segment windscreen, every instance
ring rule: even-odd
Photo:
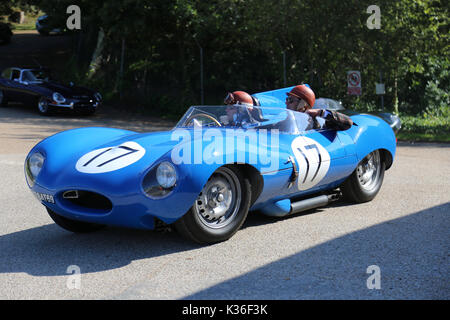
[[[222,106],[194,106],[190,107],[178,123],[175,128],[182,128],[197,127],[201,128],[210,127],[236,128],[251,129],[277,129],[282,132],[292,134],[297,134],[300,132],[312,129],[312,120],[310,116],[306,114],[289,110],[285,108],[238,105],[224,105]]]

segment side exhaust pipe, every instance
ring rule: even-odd
[[[292,214],[323,206],[325,206],[331,202],[331,196],[325,195],[315,197],[291,203],[291,209],[289,213],[290,214]]]
[[[311,209],[328,205],[330,203],[339,199],[339,193],[334,193],[327,195],[322,195],[298,201],[295,202],[291,202],[290,199],[284,199],[271,204],[267,205],[261,210],[263,214],[270,216],[278,217],[282,217]]]

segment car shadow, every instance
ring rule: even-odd
[[[83,234],[76,234],[64,230],[55,224],[49,224],[0,236],[0,273],[11,273],[24,272],[36,276],[53,276],[66,275],[66,268],[71,265],[83,265],[83,273],[91,273],[120,268],[129,264],[134,260],[147,259],[185,251],[194,250],[208,246],[197,244],[180,236],[173,228],[168,227],[159,231],[130,229],[115,227],[109,227],[93,233]],[[249,228],[273,223],[283,220],[305,215],[314,214],[326,209],[326,207],[305,211],[281,218],[266,216],[256,211],[250,213],[241,229]]]
[[[71,265],[83,265],[83,273],[92,273],[120,268],[127,265],[136,260],[145,259],[167,255],[172,253],[198,249],[202,246],[185,240],[175,232],[162,232],[117,228],[109,227],[97,232],[88,234],[76,234],[63,230],[54,223],[0,236],[0,273],[18,273],[22,272],[36,276],[53,276],[66,275],[67,267]]]
[[[448,276],[450,270],[449,263],[449,252],[448,231],[450,227],[450,202],[437,206],[344,235],[275,261],[234,278],[222,282],[183,298],[189,300],[254,300],[345,299],[448,299],[450,295]]]

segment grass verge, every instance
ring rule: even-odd
[[[415,116],[400,116],[402,123],[402,127],[397,135],[397,139],[402,141],[413,141],[436,142],[450,142],[450,117]]]

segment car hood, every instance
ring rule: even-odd
[[[45,155],[46,160],[36,182],[43,187],[53,190],[75,186],[90,190],[92,186],[108,184],[111,189],[123,192],[123,185],[135,186],[144,173],[173,148],[178,142],[171,139],[172,131],[147,133],[138,133],[126,130],[107,128],[82,128],[62,132],[44,140],[35,147],[31,152],[38,151]]]

